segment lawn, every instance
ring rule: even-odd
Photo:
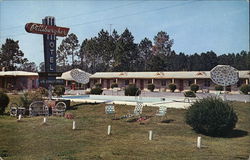
[[[130,160],[135,159],[147,159],[151,160],[158,159],[190,159],[194,160],[207,159],[224,159],[228,160],[233,159],[248,159],[250,152],[250,103],[245,103],[233,102],[232,104],[238,116],[239,120],[235,129],[231,136],[226,138],[218,138],[210,137],[195,133],[184,121],[185,110],[181,109],[170,109],[168,110],[166,119],[169,123],[160,123],[160,119],[156,117],[151,118],[143,124],[136,122],[128,122],[125,120],[111,120],[112,117],[106,116],[104,112],[104,104],[91,105],[89,104],[74,104],[73,109],[66,112],[74,114],[76,123],[77,130],[72,130],[72,121],[62,117],[48,117],[47,124],[42,124],[44,117],[25,117],[21,122],[17,122],[16,118],[5,115],[0,117],[0,156],[5,160],[58,160],[63,159],[68,160],[97,159],[113,160],[126,159]],[[132,111],[134,106],[116,105],[117,117],[127,114],[128,110]],[[157,108],[146,107],[142,110],[144,115],[153,115]],[[196,149],[196,141],[198,136],[202,136],[202,149]],[[153,130],[153,141],[148,141],[148,131]],[[108,124],[112,126],[112,135],[107,135]]]

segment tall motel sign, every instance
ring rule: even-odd
[[[68,36],[67,35],[69,31],[69,28],[62,27],[56,26],[55,19],[55,18],[51,16],[47,16],[43,19],[42,20],[42,24],[34,23],[27,23],[25,26],[25,30],[30,33],[41,34],[43,35],[44,52],[45,72],[40,72],[39,75],[39,85],[41,86],[48,87],[49,85],[56,84],[63,84],[63,80],[57,79],[56,80],[56,76],[61,76],[61,73],[56,72],[56,44],[57,36],[62,37]]]

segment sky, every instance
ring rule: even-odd
[[[56,25],[70,28],[69,33],[76,34],[81,44],[84,39],[96,36],[101,29],[109,31],[115,29],[120,35],[127,27],[133,35],[136,43],[140,43],[140,41],[146,37],[152,41],[155,35],[160,31],[165,31],[174,40],[174,44],[172,48],[176,53],[183,52],[186,54],[190,54],[206,52],[212,50],[219,55],[227,53],[238,53],[243,50],[249,51],[249,0],[200,0],[176,0],[163,0],[159,1],[147,0],[130,1],[120,0],[97,0],[87,1],[73,0],[69,1],[65,0],[0,0],[0,45],[4,44],[7,38],[11,38],[19,41],[20,48],[24,53],[24,57],[28,58],[29,62],[34,62],[38,65],[44,61],[43,42],[42,35],[27,33],[24,28],[26,23],[42,23],[42,19],[46,16],[54,16],[56,19]],[[64,37],[58,37],[57,45],[58,47]]]

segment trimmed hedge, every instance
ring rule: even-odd
[[[148,84],[147,88],[152,92],[154,91],[155,87],[155,85],[153,84]]]
[[[171,92],[174,92],[176,89],[177,88],[175,84],[174,83],[170,83],[168,86]]]
[[[248,93],[249,91],[250,93],[250,85],[247,85],[245,84],[241,86],[240,89],[240,90],[242,93],[247,95]]]
[[[95,88],[102,88],[102,84],[100,83],[96,83],[95,86]]]
[[[137,88],[135,84],[129,84],[128,87],[125,88],[125,96],[137,96],[141,94],[141,92],[138,87]]]
[[[192,91],[185,91],[184,94],[185,97],[196,97],[196,94]]]
[[[101,95],[103,91],[100,87],[95,87],[97,88],[92,88],[90,92],[90,94],[99,95]]]
[[[113,88],[117,88],[118,86],[118,84],[116,83],[112,83],[111,86],[112,90]]]
[[[0,92],[0,114],[3,114],[5,111],[5,109],[8,105],[10,100],[7,94],[3,92]]]
[[[213,97],[210,97],[194,102],[187,111],[185,117],[187,125],[188,124],[197,132],[210,136],[225,136],[229,134],[232,131],[236,124],[238,119],[236,114],[233,109],[229,104],[225,102],[221,99]]]
[[[53,92],[57,95],[55,96],[60,96],[64,94],[65,90],[65,87],[62,85],[56,85],[55,87],[54,85],[54,89]]]
[[[190,86],[190,90],[194,92],[195,94],[199,89],[199,85],[195,84],[191,84]]]
[[[218,91],[223,91],[223,86],[219,85],[215,85],[215,90]]]

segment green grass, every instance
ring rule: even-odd
[[[184,121],[185,110],[179,109],[169,109],[166,118],[171,123],[159,123],[160,119],[153,117],[143,125],[138,122],[133,122],[129,123],[124,120],[112,120],[104,114],[104,104],[94,105],[79,105],[76,110],[70,110],[66,112],[74,114],[77,128],[76,130],[72,131],[72,121],[61,117],[49,117],[47,121],[47,125],[42,125],[43,117],[24,118],[21,122],[17,122],[16,118],[5,115],[0,117],[0,156],[6,160],[62,160],[103,159],[107,160],[140,159],[144,160],[147,159],[151,160],[158,159],[190,159],[194,160],[207,159],[224,159],[228,160],[232,159],[248,159],[250,152],[250,115],[250,103],[243,103],[235,102],[231,103],[238,115],[239,120],[235,129],[230,138],[217,138],[201,135],[194,132]],[[119,117],[133,110],[134,106],[128,106],[116,105],[117,117]],[[144,107],[144,115],[151,115],[155,112],[156,108]],[[200,150],[196,148],[196,142],[197,136],[202,136],[202,142],[203,146]],[[154,137],[152,141],[148,140],[148,130],[153,130]],[[112,124],[112,135],[107,136],[107,126]]]

